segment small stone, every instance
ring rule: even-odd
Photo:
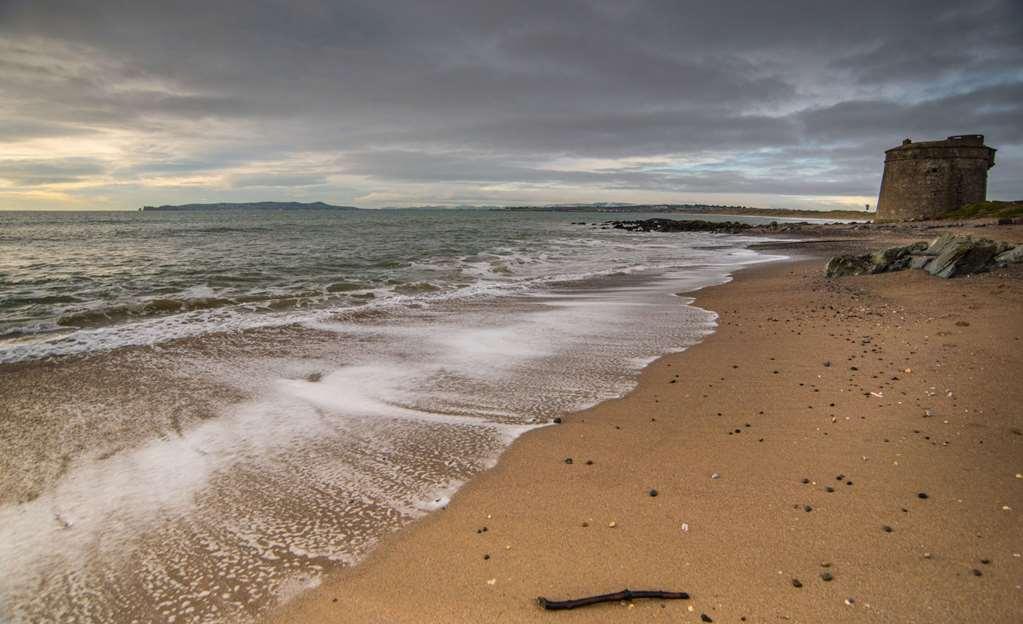
[[[972,573],[973,576],[979,577],[983,575],[983,573],[978,569],[972,569],[971,573]]]
[[[801,588],[804,586],[803,585],[799,579],[795,578],[794,577],[791,581],[792,586],[796,588]]]
[[[992,562],[990,561],[992,560],[984,558],[986,559],[981,559],[980,562],[981,563],[985,565],[988,565]]]
[[[615,528],[617,525],[615,521],[611,521],[608,525],[609,528]]]
[[[820,574],[820,578],[824,581],[827,582],[831,582],[834,578],[834,577],[829,571],[825,571]]]
[[[918,498],[921,499],[925,500],[929,498],[928,494],[924,492],[921,492],[917,494]]]
[[[483,557],[484,560],[488,560],[490,559],[490,555],[489,554],[485,554]]]
[[[565,458],[564,461],[565,464],[569,465],[573,464],[573,460],[570,456],[569,458]]]
[[[805,478],[801,480],[801,483],[805,484],[809,484],[811,479]]]
[[[834,488],[830,486],[826,486],[825,490],[829,493],[833,493],[835,490]]]
[[[651,497],[655,497],[658,496],[658,491],[655,489],[651,489],[649,492],[649,496]]]
[[[845,604],[850,606],[854,604],[855,603],[855,599],[851,597],[845,599]]]
[[[496,585],[497,580],[498,579],[494,578],[486,581],[487,584],[492,586],[495,585]]]
[[[887,525],[882,525],[882,529],[884,532],[889,533],[893,532],[893,528],[892,527]]]
[[[804,505],[803,510],[808,513],[812,511],[813,510],[812,506],[808,505]]]
[[[715,472],[711,475],[711,479],[718,479],[720,478],[720,474]]]
[[[595,463],[591,460],[587,460],[586,463],[586,465],[592,465]]]
[[[708,623],[713,622],[713,619],[708,615],[702,612],[700,618],[702,622],[704,622]]]
[[[922,556],[926,559],[930,559],[932,558],[932,554],[929,552],[925,552]]]
[[[562,418],[560,417],[555,417],[552,421],[556,424],[561,424],[562,422]]]

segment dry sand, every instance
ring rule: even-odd
[[[449,507],[385,541],[366,563],[336,575],[272,615],[277,622],[700,622],[702,613],[716,622],[1023,622],[1023,273],[1019,269],[944,281],[917,271],[825,281],[820,258],[769,265],[741,272],[733,283],[698,292],[696,304],[721,314],[719,331],[685,353],[664,357],[646,369],[633,393],[521,437],[503,456],[498,466],[461,490]],[[689,591],[689,601],[640,600],[548,613],[536,606],[536,596],[565,599],[627,588]]]

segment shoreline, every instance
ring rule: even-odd
[[[688,591],[692,601],[639,601],[627,607],[612,603],[557,615],[577,621],[647,621],[654,618],[764,621],[769,619],[913,621],[914,615],[969,621],[1007,621],[1021,609],[1019,545],[1010,540],[1022,505],[1016,465],[953,494],[957,471],[975,460],[948,462],[910,426],[920,426],[921,404],[955,400],[913,392],[913,407],[871,395],[866,385],[919,385],[956,367],[928,367],[922,352],[954,358],[923,337],[909,341],[904,326],[935,323],[915,309],[921,300],[990,282],[1009,298],[990,308],[981,327],[998,337],[995,346],[1020,338],[1004,315],[1018,309],[1019,276],[1002,271],[966,280],[936,280],[915,272],[824,282],[818,250],[795,246],[802,258],[751,266],[734,274],[731,282],[695,291],[696,305],[720,315],[715,332],[684,352],[663,356],[642,370],[637,386],[626,396],[565,417],[561,425],[525,433],[503,452],[496,466],[461,487],[447,507],[382,540],[363,563],[338,572],[269,615],[271,622],[550,620],[533,602],[539,594],[558,600],[631,588]],[[1019,421],[1006,407],[1023,398],[1009,381],[1021,371],[1020,359],[1009,356],[1006,378],[972,384],[968,398],[999,417],[1002,434],[988,437],[986,450],[1001,466],[1020,453]],[[835,312],[835,303],[861,310],[866,300],[872,316],[901,308],[898,338],[867,315]],[[1004,504],[970,512],[947,504],[995,489]],[[863,363],[843,381],[839,356],[807,355],[807,348],[824,343]],[[865,355],[901,338],[904,362],[872,363]],[[977,529],[971,519],[984,522],[986,548],[967,548],[966,527]],[[781,328],[790,334],[778,345],[767,332],[744,332],[742,322]],[[822,292],[841,322],[827,330]],[[886,481],[909,474],[921,482],[894,489]],[[830,486],[831,473],[855,475],[855,484]],[[876,334],[862,346],[850,338],[864,328]],[[899,379],[875,382],[864,374],[873,371]],[[875,569],[880,563],[902,571],[895,577]],[[955,436],[976,435],[969,424],[960,426]],[[913,533],[926,535],[925,543],[906,544]],[[964,332],[953,321],[941,332]],[[928,499],[918,498],[916,488],[928,488]],[[958,529],[941,533],[946,521]],[[873,418],[876,409],[892,421]],[[975,585],[963,596],[963,582]]]

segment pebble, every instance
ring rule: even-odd
[[[708,615],[702,612],[700,618],[702,622],[713,622],[713,619]]]
[[[974,576],[979,577],[983,575],[983,573],[978,569],[975,568],[971,571]]]
[[[649,492],[649,496],[651,497],[655,497],[658,496],[658,491],[655,489],[651,489]]]
[[[884,532],[889,533],[893,532],[893,528],[892,527],[887,525],[882,525],[882,529]]]
[[[826,486],[825,490],[829,493],[833,493],[835,491],[833,487],[829,486]]]
[[[929,498],[928,494],[924,492],[921,492],[917,494],[918,498],[923,499],[925,500]]]
[[[855,603],[855,599],[851,597],[845,599],[845,604],[850,606],[854,604]]]
[[[573,462],[572,458],[569,457],[564,459],[564,463],[569,465],[573,464]]]
[[[824,581],[827,582],[831,582],[834,578],[834,577],[830,572],[826,571],[820,574],[820,578]]]
[[[617,525],[615,521],[612,521],[607,525],[611,528],[615,528]]]
[[[804,505],[803,510],[808,513],[812,511],[814,509],[809,505]]]
[[[489,554],[485,554],[483,557],[484,560],[488,560],[490,559],[490,555]]]
[[[556,424],[561,424],[562,422],[562,418],[559,417],[555,417],[552,421]]]
[[[715,472],[711,475],[711,479],[718,479],[720,478],[720,474]]]
[[[803,585],[799,579],[793,578],[791,582],[792,586],[796,588],[801,588],[804,586]]]
[[[811,479],[805,478],[803,479],[802,479],[801,483],[805,484],[809,484]]]

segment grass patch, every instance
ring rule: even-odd
[[[943,219],[957,219],[1000,218],[1023,217],[1023,201],[1010,202],[1006,201],[986,201],[966,205],[959,208],[942,216]]]

